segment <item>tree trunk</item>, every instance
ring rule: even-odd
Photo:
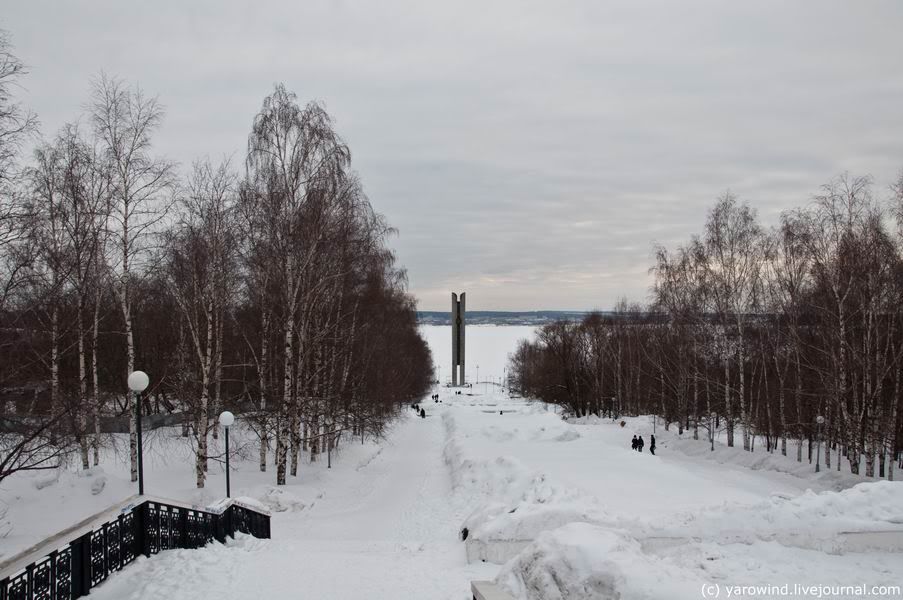
[[[293,349],[294,327],[294,318],[291,316],[286,319],[284,330],[284,365],[283,392],[279,418],[279,435],[276,454],[277,485],[286,485],[287,457],[286,441],[290,443],[291,427],[292,388],[294,373],[294,356]]]
[[[87,417],[88,408],[87,397],[87,374],[84,324],[82,310],[83,302],[79,301],[77,309],[77,336],[79,380],[78,421],[78,437],[83,470],[90,469]]]
[[[291,427],[290,432],[291,437],[290,442],[290,476],[297,476],[298,465],[301,448],[300,429],[301,411],[298,406],[294,406],[290,412]],[[299,390],[298,394],[300,399],[301,392]]]
[[[59,322],[58,309],[54,300],[51,318],[51,384],[50,407],[50,418],[56,418],[59,408]],[[55,439],[55,429],[51,429],[51,439]]]
[[[197,488],[204,488],[206,475],[208,468],[208,438],[210,427],[210,400],[211,376],[215,352],[213,347],[215,323],[213,303],[209,299],[205,308],[206,326],[206,343],[203,353],[201,395],[197,411],[196,426],[197,447],[196,460],[196,482]]]
[[[693,363],[693,413],[694,417],[693,424],[693,440],[699,440],[698,424],[699,418],[699,378],[696,341],[694,336]]]
[[[725,397],[725,416],[727,431],[727,444],[730,448],[734,446],[734,437],[730,387],[730,376],[729,359],[725,355],[724,360]]]
[[[787,456],[787,436],[786,413],[786,401],[785,386],[787,371],[787,360],[782,370],[778,358],[778,352],[775,352],[775,361],[776,373],[778,378],[779,406],[779,424],[781,432],[781,455]]]
[[[137,394],[126,393],[129,409],[129,427],[130,469],[131,481],[135,482],[138,478],[137,457],[138,452],[136,427],[137,427],[136,413],[138,409]],[[130,305],[126,297],[127,289],[122,292],[121,307],[123,312],[127,350],[126,379],[135,369],[135,352]]]
[[[802,417],[802,382],[801,363],[799,349],[795,347],[796,370],[795,391],[794,391],[797,421],[797,461],[802,463],[802,448],[803,440]]]
[[[92,406],[94,424],[93,451],[93,458],[94,466],[99,466],[99,451],[101,432],[101,426],[100,421],[102,410],[99,390],[98,361],[99,313],[100,309],[100,292],[98,287],[95,297],[92,333],[92,393],[93,397]]]
[[[215,420],[222,410],[221,395],[222,369],[223,319],[223,311],[220,307],[217,312],[216,325],[216,348],[214,362],[215,366],[214,371],[214,379],[213,383],[214,387],[213,406],[212,414]],[[219,428],[215,426],[212,429],[213,439],[218,439]]]
[[[267,464],[267,452],[269,441],[268,432],[267,405],[267,396],[268,366],[269,362],[268,351],[268,333],[269,315],[268,311],[264,308],[262,317],[261,330],[261,355],[259,379],[260,391],[260,405],[259,407],[260,415],[259,423],[260,431],[259,466],[260,472],[265,472]]]
[[[204,488],[205,484],[207,465],[207,441],[209,425],[208,404],[209,398],[208,385],[203,385],[195,427],[197,440],[196,465],[196,488]]]
[[[751,451],[749,433],[749,417],[747,413],[745,394],[745,347],[742,330],[738,330],[739,340],[738,350],[739,374],[739,396],[741,423],[743,431],[743,444],[744,450]]]

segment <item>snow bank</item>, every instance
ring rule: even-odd
[[[256,499],[267,509],[273,512],[298,512],[304,510],[308,505],[299,497],[283,488],[268,485],[260,497]]]
[[[594,499],[570,489],[557,486],[541,476],[533,479],[520,498],[506,503],[492,502],[474,511],[464,523],[469,533],[466,541],[468,562],[485,561],[501,564],[514,557],[542,534],[571,523],[582,523],[620,531],[634,539],[644,548],[652,550],[695,542],[706,542],[724,545],[774,541],[786,546],[837,554],[853,551],[879,550],[897,552],[903,551],[903,485],[889,482],[864,483],[840,492],[805,493],[792,499],[776,495],[755,504],[739,506],[727,503],[699,510],[680,512],[665,518],[643,520],[612,514]]]
[[[476,494],[485,499],[507,498],[510,494],[515,494],[529,486],[532,476],[528,469],[517,458],[502,456],[489,460],[464,458],[463,442],[458,435],[457,424],[452,413],[446,410],[442,415],[446,436],[446,442],[443,453],[444,460],[449,469],[453,485],[457,489],[462,489],[471,496]]]
[[[221,514],[232,505],[240,506],[260,512],[269,516],[270,514],[270,508],[255,498],[248,496],[240,496],[236,498],[223,498],[207,505],[207,510],[219,514]]]
[[[757,541],[746,543],[684,541],[678,545],[651,551],[625,531],[582,523],[573,523],[540,535],[502,568],[495,582],[520,600],[577,600],[638,599],[642,600],[700,598],[704,585],[712,598],[717,588],[723,598],[728,587],[751,585],[789,586],[793,584],[833,586],[898,584],[897,574],[903,565],[903,559],[899,552],[835,556],[814,550],[789,547],[776,542]]]
[[[570,523],[578,522],[617,527],[620,523],[608,515],[594,497],[588,496],[574,489],[554,484],[544,475],[536,475],[519,497],[506,503],[494,502],[474,511],[463,524],[468,530],[467,556],[470,562],[481,560],[502,564],[513,557],[543,532],[549,531]]]
[[[506,442],[514,440],[530,442],[568,442],[581,438],[580,434],[574,426],[560,419],[557,415],[550,413],[532,414],[528,412],[531,421],[528,426],[521,425],[512,427],[506,423],[494,424],[482,428],[480,432],[483,437],[494,442]],[[516,423],[522,423],[519,419]]]
[[[466,520],[464,525],[469,532],[466,547],[468,562],[475,562],[479,560],[502,564],[514,557],[533,540],[543,533],[571,523],[606,523],[606,519],[601,510],[582,498],[560,503],[543,504],[523,500],[511,508],[507,505],[494,503],[476,511]]]
[[[515,558],[504,566],[495,582],[507,589],[514,597],[525,600],[574,600],[669,599],[690,596],[680,590],[699,592],[704,582],[691,572],[644,553],[638,542],[622,532],[584,523],[572,523],[549,532],[542,533]]]
[[[824,487],[839,491],[866,480],[862,476],[851,474],[845,460],[842,471],[824,468],[818,475],[813,474],[814,466],[807,461],[805,447],[803,452],[804,460],[800,462],[796,460],[796,441],[788,440],[787,455],[782,455],[779,451],[769,452],[758,444],[755,452],[746,451],[739,447],[730,447],[716,441],[715,450],[711,450],[709,442],[703,437],[708,433],[700,430],[700,440],[693,440],[691,431],[687,429],[682,436],[670,431],[665,433],[660,427],[657,439],[659,450],[676,451],[688,457],[715,462],[719,464],[745,468],[757,471],[771,471],[809,480],[815,479]]]
[[[264,512],[265,514],[269,514],[269,510],[267,506],[255,498],[248,496],[240,496],[235,499],[235,503],[256,510]]]
[[[726,503],[703,511],[683,512],[663,520],[651,522],[643,533],[647,536],[684,537],[716,540],[720,543],[749,543],[755,540],[774,540],[786,545],[837,553],[843,549],[837,535],[850,532],[898,531],[903,543],[903,486],[896,482],[879,481],[863,483],[839,492],[830,491],[815,493],[809,490],[793,499],[778,495],[747,506],[733,506]]]
[[[462,446],[467,444],[458,434],[458,427],[453,413],[446,411],[443,416],[447,439],[444,452],[445,461],[450,470],[454,487],[472,498],[479,498],[483,502],[463,521],[462,532],[467,530],[466,547],[468,562],[485,561],[502,564],[514,557],[541,533],[575,522],[612,524],[594,498],[574,489],[558,485],[549,480],[546,475],[529,471],[521,462],[512,457],[500,456],[490,460],[464,458]],[[546,439],[554,439],[567,434],[569,426],[561,428],[542,426],[530,429],[526,439],[538,439],[539,435],[548,432]],[[561,423],[554,415],[550,415],[554,422]],[[487,427],[480,432],[485,435]]]
[[[517,556],[544,533],[575,522],[619,531],[650,551],[690,543],[716,542],[723,545],[775,541],[785,546],[835,553],[864,550],[903,550],[903,484],[887,482],[868,482],[846,490],[815,493],[809,490],[796,497],[781,493],[750,502],[739,503],[712,490],[710,503],[706,494],[697,494],[700,503],[690,509],[676,507],[671,511],[646,515],[624,512],[615,494],[608,493],[604,504],[591,489],[602,489],[589,472],[585,480],[590,490],[568,483],[567,473],[559,473],[561,479],[530,468],[518,457],[483,452],[514,451],[518,442],[551,443],[572,431],[580,438],[579,427],[591,419],[580,419],[567,424],[554,414],[532,414],[497,423],[490,422],[477,428],[451,410],[442,414],[447,438],[444,454],[455,488],[478,505],[462,523],[468,562],[482,561],[503,564]],[[636,462],[637,469],[658,468],[659,458],[630,453],[623,460]],[[634,478],[626,482],[606,474],[605,479],[616,490],[636,482]],[[891,532],[877,536],[860,532]],[[591,432],[584,429],[582,435],[588,439]],[[846,532],[859,532],[854,539]]]

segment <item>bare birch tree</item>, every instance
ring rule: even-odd
[[[195,163],[187,188],[178,201],[181,217],[177,225],[166,236],[165,263],[168,283],[181,313],[181,320],[185,327],[193,366],[189,379],[197,383],[193,390],[198,399],[190,403],[194,416],[196,444],[196,486],[203,489],[206,477],[208,438],[211,420],[211,400],[222,381],[222,326],[230,311],[236,286],[235,261],[236,232],[234,211],[236,190],[236,178],[226,161],[214,166],[208,161]]]
[[[90,112],[95,131],[110,166],[113,191],[109,225],[111,250],[110,271],[122,315],[127,358],[123,382],[135,368],[135,348],[132,319],[134,280],[139,277],[150,243],[148,239],[165,214],[173,182],[173,164],[152,154],[152,137],[163,117],[163,110],[156,98],[148,97],[137,87],[129,88],[121,80],[102,74],[93,83]],[[137,480],[137,440],[135,432],[135,413],[138,407],[134,405],[130,407],[130,456],[132,481]],[[134,395],[126,393],[130,403],[135,404]]]

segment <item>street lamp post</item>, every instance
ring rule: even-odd
[[[142,414],[141,411],[141,393],[149,386],[149,377],[144,371],[133,371],[128,377],[127,383],[130,390],[134,392],[136,397],[136,426],[137,448],[137,459],[139,490],[139,495],[144,495],[143,462]]]
[[[716,413],[712,412],[710,416],[710,437],[711,451],[714,451],[715,423],[717,417]]]
[[[820,415],[816,417],[817,429],[817,447],[816,466],[815,471],[816,473],[820,472],[820,458],[821,450],[820,452],[821,442],[821,428],[824,422],[824,417]]]
[[[226,494],[227,498],[230,498],[230,463],[229,459],[230,455],[229,444],[229,428],[234,422],[234,415],[229,411],[223,411],[219,416],[219,423],[224,427],[225,441],[225,451],[226,465],[225,469],[226,475]]]

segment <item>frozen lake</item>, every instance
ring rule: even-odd
[[[479,381],[499,381],[507,364],[509,354],[513,353],[522,339],[532,340],[535,335],[535,326],[510,326],[474,325],[465,327],[465,359],[466,377],[468,382],[476,382],[479,369]],[[451,346],[451,326],[422,325],[420,329],[430,346],[439,381],[444,384],[450,381],[452,353]]]

